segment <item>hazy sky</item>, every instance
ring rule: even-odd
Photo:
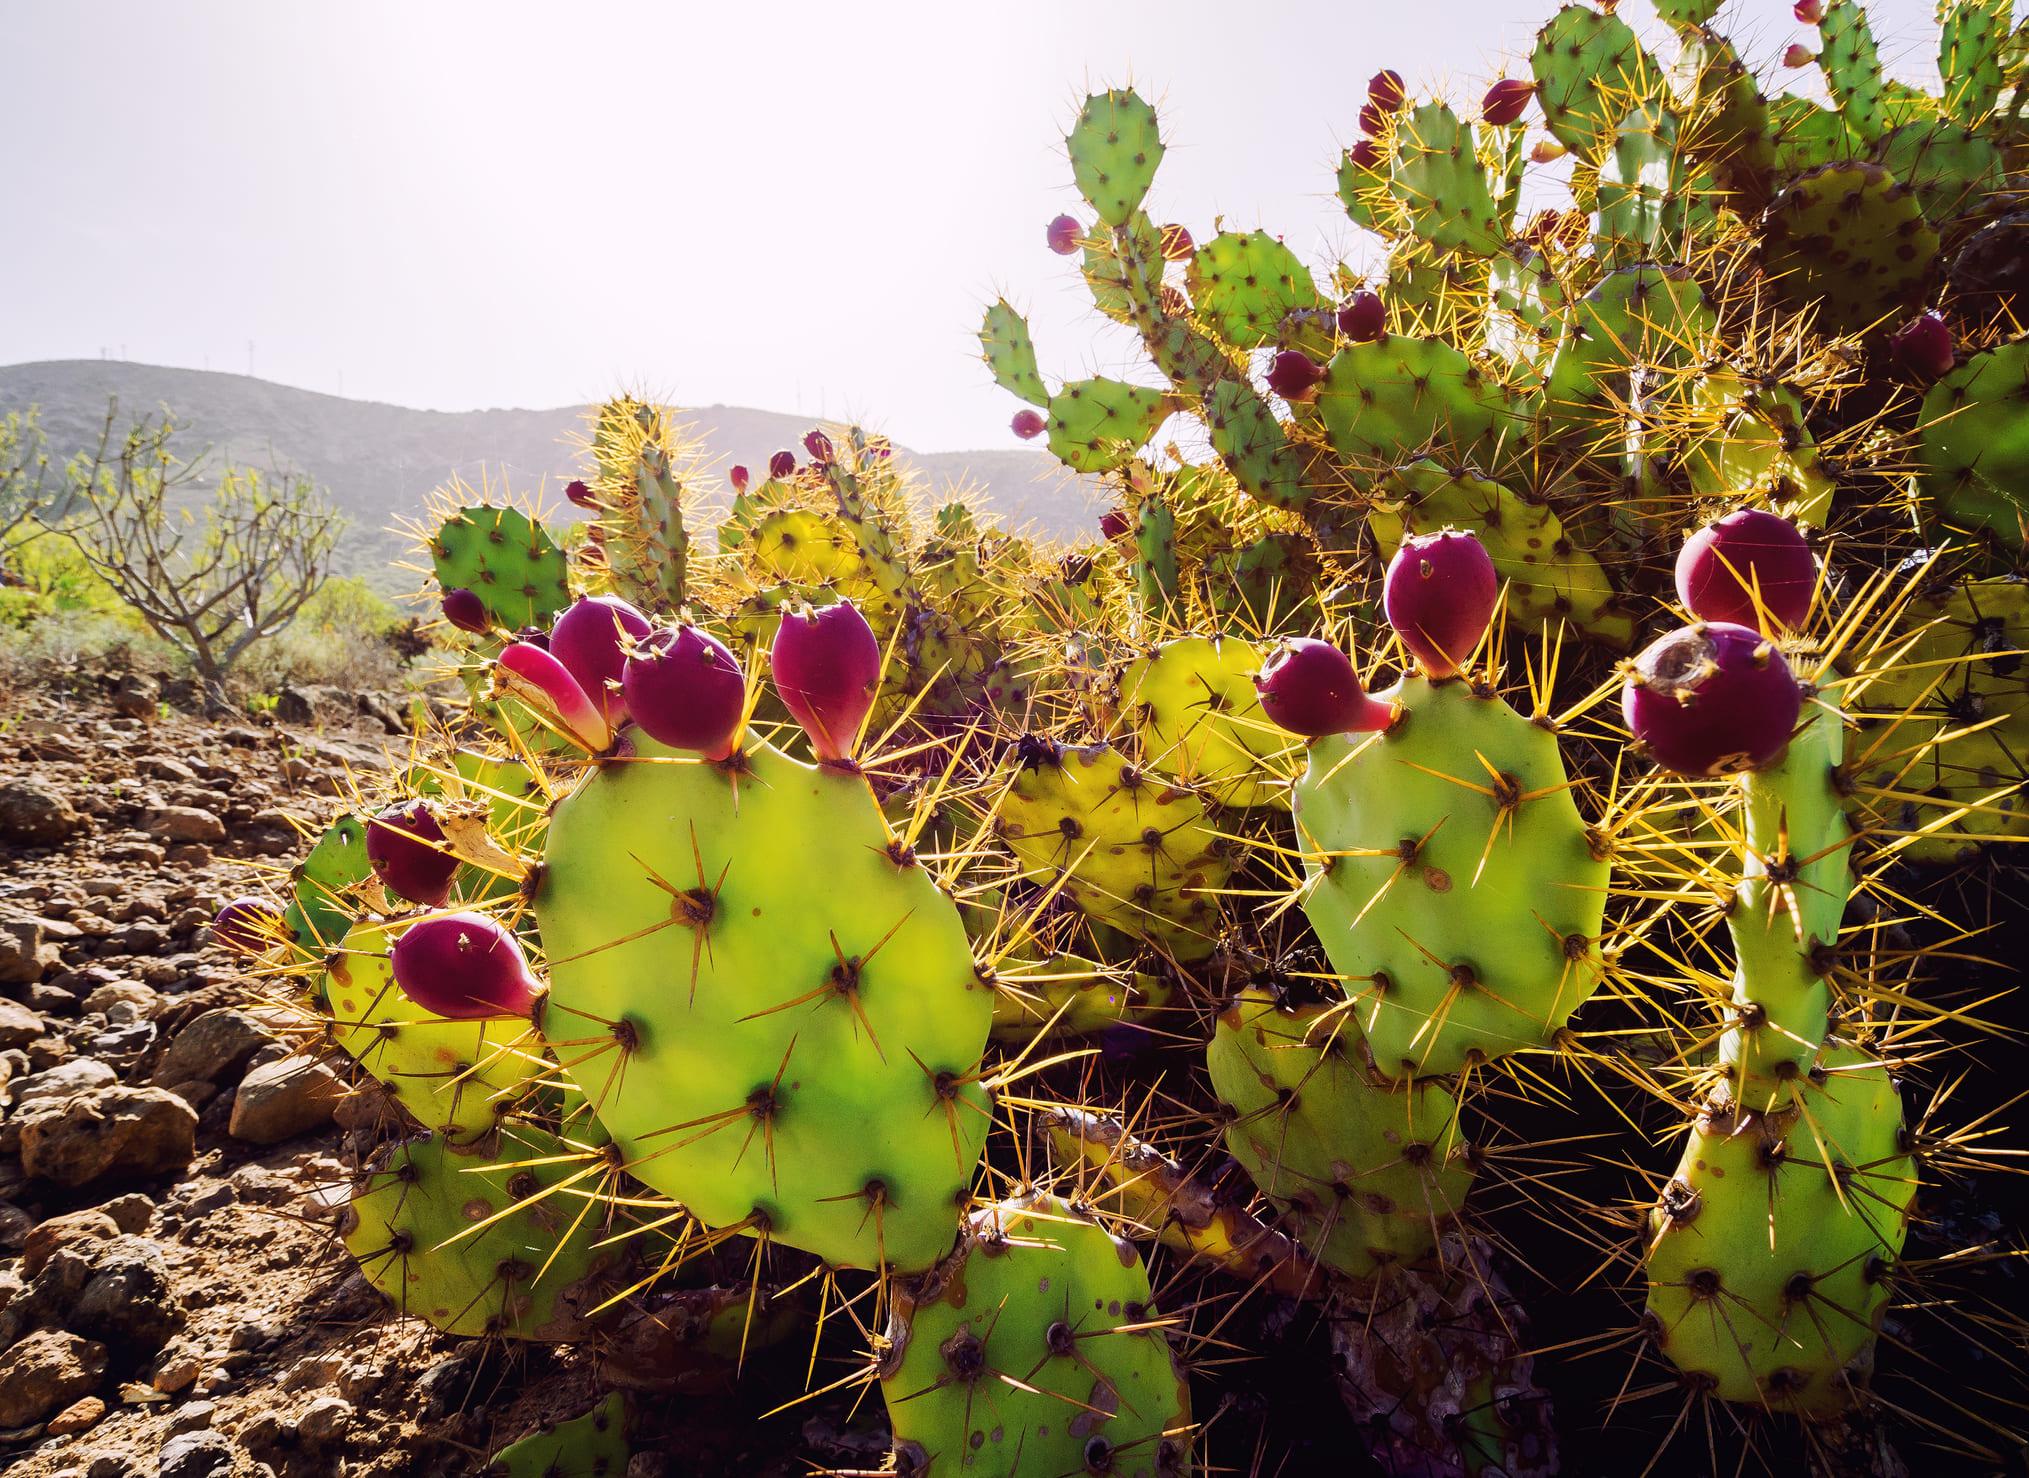
[[[0,100],[9,200],[0,234],[0,362],[99,355],[246,372],[271,380],[441,410],[578,403],[625,385],[677,398],[864,419],[925,450],[1005,444],[1013,401],[992,385],[970,339],[984,303],[1000,289],[1033,312],[1046,377],[1122,368],[1130,347],[1098,333],[1074,264],[1042,246],[1047,218],[1077,205],[1059,139],[1085,89],[1130,78],[1161,102],[1169,154],[1149,204],[1157,219],[1278,230],[1305,258],[1322,263],[1357,241],[1330,192],[1337,149],[1353,139],[1366,76],[1392,64],[1418,89],[1483,80],[1504,56],[1521,57],[1552,0],[1274,0],[885,4],[311,0],[165,4],[158,0],[0,0],[8,63]],[[1932,0],[1874,0],[1869,8],[1890,63],[1913,81],[1935,75]],[[1799,37],[1787,0],[1732,0],[1720,25],[1765,60]],[[1639,27],[1653,19],[1645,0],[1622,8]]]

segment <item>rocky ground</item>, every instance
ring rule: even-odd
[[[320,1056],[273,989],[207,940],[214,908],[290,862],[335,807],[347,771],[367,774],[407,747],[392,709],[329,691],[290,694],[269,722],[207,721],[173,709],[145,678],[0,697],[0,1469],[18,1478],[440,1473],[477,1470],[499,1445],[592,1402],[589,1363],[547,1349],[509,1350],[446,1337],[397,1316],[359,1275],[332,1233],[355,1164],[379,1133],[369,1121],[384,1109]]]

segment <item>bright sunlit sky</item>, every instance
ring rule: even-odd
[[[1032,311],[1046,377],[1122,369],[1132,347],[1100,333],[1073,264],[1043,247],[1044,222],[1077,204],[1059,140],[1085,89],[1130,78],[1162,106],[1169,153],[1149,205],[1158,220],[1276,230],[1316,264],[1360,245],[1330,192],[1338,149],[1353,139],[1366,76],[1387,64],[1416,89],[1472,99],[1505,56],[1517,73],[1552,0],[1251,0],[1034,0],[1030,4],[596,3],[592,0],[214,0],[0,0],[0,137],[8,140],[7,223],[0,231],[0,362],[101,356],[254,374],[313,389],[436,409],[577,404],[624,385],[694,404],[723,402],[818,416],[857,415],[924,450],[1007,445],[1012,400],[991,385],[970,336],[995,291]],[[1890,69],[1914,82],[1935,78],[1932,0],[1876,0],[1868,7]],[[1810,32],[1792,24],[1789,0],[1732,0],[1718,23],[1762,63]],[[1621,13],[1652,30],[1648,0],[1628,0]]]

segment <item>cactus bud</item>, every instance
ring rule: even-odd
[[[1114,506],[1101,515],[1098,527],[1103,538],[1112,541],[1127,537],[1134,527],[1134,522],[1126,512],[1120,508]]]
[[[1083,229],[1082,224],[1074,217],[1068,214],[1060,214],[1049,223],[1046,233],[1046,240],[1051,250],[1061,255],[1073,255],[1079,250]]]
[[[1378,147],[1372,138],[1362,138],[1347,150],[1347,158],[1356,166],[1365,170],[1375,170],[1381,162],[1381,155]]]
[[[1167,261],[1187,260],[1194,252],[1194,240],[1188,228],[1180,224],[1171,223],[1161,226],[1159,236],[1162,255]]]
[[[550,634],[549,649],[612,726],[626,717],[626,706],[618,689],[628,645],[649,635],[650,621],[629,602],[614,596],[590,596],[579,599],[558,616]]]
[[[241,896],[230,901],[220,908],[211,926],[211,938],[227,949],[239,954],[260,955],[280,936],[282,918],[265,899]]]
[[[1540,165],[1548,164],[1562,157],[1568,152],[1565,146],[1553,138],[1539,139],[1532,147],[1529,156],[1531,162]]]
[[[1337,322],[1341,333],[1352,342],[1366,342],[1380,338],[1386,332],[1386,308],[1382,298],[1369,290],[1355,293],[1338,311]]]
[[[524,640],[506,646],[497,661],[495,674],[498,684],[535,710],[553,717],[559,729],[588,751],[601,752],[612,743],[612,731],[603,712],[565,666],[547,650]]]
[[[1011,429],[1018,438],[1031,441],[1045,430],[1046,420],[1040,411],[1030,406],[1016,412],[1011,421]]]
[[[772,647],[772,667],[777,694],[808,735],[820,760],[849,759],[862,720],[870,709],[880,680],[882,650],[865,618],[849,600],[831,605],[784,613]]]
[[[1792,69],[1798,69],[1810,66],[1817,58],[1817,54],[1801,43],[1792,43],[1786,48],[1783,58],[1783,66]]]
[[[1379,134],[1386,129],[1389,112],[1370,101],[1359,109],[1357,121],[1362,133],[1371,137]]]
[[[382,812],[367,823],[365,845],[369,865],[386,888],[400,897],[425,907],[440,907],[448,897],[459,862],[444,846],[445,835],[429,803],[416,799]]]
[[[596,510],[599,505],[588,485],[583,480],[574,479],[566,484],[565,495],[568,501],[581,508]]]
[[[1487,630],[1498,598],[1499,580],[1490,557],[1475,534],[1448,529],[1429,536],[1406,535],[1385,573],[1383,600],[1386,618],[1427,676],[1439,680],[1456,675]]]
[[[483,600],[472,590],[460,587],[445,590],[441,602],[443,616],[454,627],[471,633],[484,633],[490,629],[490,621]]]
[[[771,456],[769,464],[770,477],[777,480],[786,479],[794,474],[797,466],[794,454],[788,450],[780,450]]]
[[[621,681],[627,709],[634,724],[653,739],[670,747],[698,752],[716,761],[732,754],[745,711],[745,678],[737,658],[720,641],[695,627],[658,630],[635,646],[626,658]]]
[[[417,1005],[441,1018],[466,1019],[530,1015],[544,988],[530,970],[514,935],[497,921],[481,913],[461,912],[417,920],[396,939],[391,952],[392,973],[401,992]]]
[[[1701,623],[1672,632],[1650,645],[1630,663],[1622,697],[1623,712],[1630,729],[1663,768],[1691,777],[1711,776],[1758,768],[1774,760],[1786,747],[1801,710],[1802,692],[1775,642],[1748,628],[1728,623]]]
[[[1487,89],[1482,102],[1482,116],[1485,122],[1495,125],[1510,125],[1520,119],[1536,90],[1534,82],[1518,78],[1500,78]]]
[[[750,486],[751,476],[748,468],[741,464],[734,464],[729,470],[729,480],[736,494],[744,494]]]
[[[1768,630],[1771,622],[1793,631],[1806,621],[1816,587],[1816,564],[1802,534],[1787,520],[1762,510],[1740,509],[1702,528],[1685,541],[1675,565],[1675,584],[1680,600],[1696,619]]]
[[[1367,88],[1367,95],[1370,103],[1384,112],[1392,113],[1400,110],[1406,101],[1406,91],[1404,81],[1400,73],[1391,69],[1383,69],[1370,78]]]
[[[835,459],[835,447],[830,437],[820,429],[814,429],[805,435],[802,442],[813,466],[823,467]]]
[[[1800,24],[1817,25],[1822,21],[1824,14],[1824,0],[1797,0],[1793,7],[1793,15]]]
[[[1949,326],[1938,313],[1927,312],[1912,319],[1895,332],[1890,342],[1898,358],[1915,373],[1927,379],[1935,379],[1949,372],[1955,365],[1954,341]]]
[[[1287,400],[1300,401],[1310,399],[1325,374],[1325,368],[1300,351],[1291,349],[1278,352],[1272,363],[1266,379],[1270,389]]]
[[[1284,640],[1269,656],[1254,681],[1265,716],[1281,728],[1309,739],[1337,734],[1378,731],[1387,728],[1397,717],[1397,708],[1368,696],[1349,658],[1333,644],[1309,637]]]

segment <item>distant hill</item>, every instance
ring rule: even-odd
[[[437,412],[332,396],[240,375],[98,360],[66,360],[0,366],[0,413],[38,404],[54,460],[97,445],[110,397],[118,398],[122,423],[166,405],[187,428],[186,456],[211,446],[214,459],[303,472],[325,487],[352,523],[340,569],[365,574],[389,592],[408,588],[410,577],[390,564],[402,556],[405,541],[389,531],[401,517],[418,515],[428,494],[455,475],[476,486],[483,475],[520,493],[533,493],[547,481],[551,502],[561,504],[561,484],[582,471],[570,439],[580,428],[584,407]],[[1106,500],[1098,481],[1072,475],[1040,448],[920,453],[897,447],[897,460],[916,472],[931,498],[966,486],[1001,525],[1060,540],[1090,537]],[[719,470],[737,461],[760,467],[777,448],[797,450],[811,423],[802,417],[716,404],[682,411]]]

